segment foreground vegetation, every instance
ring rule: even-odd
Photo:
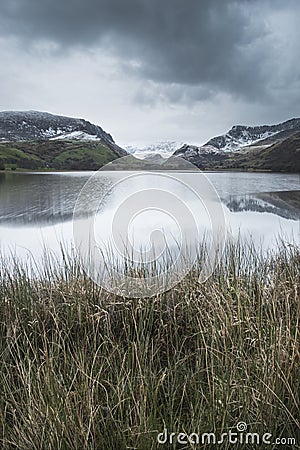
[[[263,258],[251,247],[246,248],[236,245],[228,245],[224,260],[211,278],[202,284],[198,284],[196,271],[170,291],[150,299],[126,299],[106,293],[84,276],[72,258],[66,260],[62,270],[50,262],[39,280],[29,279],[28,270],[16,262],[8,269],[8,262],[2,262],[0,282],[1,334],[1,361],[0,376],[1,394],[0,415],[1,427],[0,444],[2,449],[101,449],[105,450],[173,448],[169,445],[157,444],[157,435],[166,427],[170,432],[201,433],[215,432],[218,436],[234,428],[238,422],[246,422],[249,432],[272,433],[272,439],[293,437],[299,440],[299,404],[300,382],[299,357],[299,333],[300,251],[295,247],[282,245],[276,254]],[[178,445],[174,448],[280,448],[276,445],[232,444],[226,442],[215,446],[210,443]],[[299,448],[295,443],[281,448]]]

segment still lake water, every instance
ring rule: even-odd
[[[67,249],[73,245],[73,210],[79,193],[93,172],[67,172],[63,173],[0,173],[0,248],[3,255],[14,255],[26,260],[32,257],[36,260],[41,257],[45,248],[49,249],[55,254],[59,254],[61,241]],[[241,235],[243,239],[252,239],[256,245],[265,248],[275,248],[278,235],[288,242],[300,245],[300,174],[245,173],[215,172],[206,174],[221,199],[227,224],[227,230],[234,236]],[[141,239],[148,234],[152,225],[156,230],[159,225],[165,229],[170,226],[167,219],[165,223],[150,223],[155,215],[144,219],[138,223],[139,233]],[[112,193],[98,214],[114,214],[114,208],[118,203],[118,198]],[[98,186],[98,193],[103,187],[103,193],[112,182],[114,176],[107,173],[102,181],[103,186]],[[197,184],[198,173],[182,174],[183,180]],[[155,188],[162,188],[165,181],[158,178],[155,181]],[[140,185],[135,186],[133,181],[131,192],[142,189]],[[149,190],[151,182],[151,178],[143,184]],[[88,203],[82,212],[88,214]],[[188,196],[184,199],[188,204],[190,200]],[[108,230],[101,229],[104,235]]]

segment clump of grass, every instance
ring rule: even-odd
[[[148,299],[127,299],[107,293],[85,276],[76,261],[66,259],[62,270],[49,266],[46,275],[38,279],[30,278],[27,270],[18,263],[9,268],[2,262],[0,279],[1,355],[0,380],[1,392],[0,415],[1,427],[0,441],[2,449],[54,449],[130,449],[147,450],[165,447],[157,443],[157,436],[165,427],[171,432],[201,433],[215,432],[219,437],[241,421],[248,423],[248,432],[271,433],[273,437],[299,437],[299,404],[300,382],[299,359],[299,319],[300,253],[297,247],[282,245],[276,254],[262,257],[253,248],[229,243],[222,261],[211,278],[202,284],[198,284],[197,269],[170,291]],[[200,448],[191,443],[173,448]],[[236,448],[257,448],[250,444],[238,444]],[[230,448],[231,443],[225,442],[216,448]],[[204,443],[201,448],[211,448],[211,444]]]

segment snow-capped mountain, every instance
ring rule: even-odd
[[[102,142],[115,151],[121,156],[127,154],[123,149],[116,145],[111,135],[104,131],[101,127],[83,119],[72,118],[38,111],[4,111],[0,113],[0,142],[11,142],[47,140],[54,140],[58,139],[69,140],[85,140]]]
[[[185,144],[172,154],[175,156],[181,157],[195,165],[200,167],[204,167],[208,164],[217,163],[224,158],[224,152],[217,149],[212,145],[198,146]]]
[[[268,134],[266,138],[266,134],[263,130],[262,138],[251,145],[243,146],[236,150],[232,151],[217,148],[212,145],[196,146],[188,145],[184,145],[174,153],[174,156],[179,156],[203,170],[226,170],[230,169],[241,170],[263,170],[281,172],[300,172],[300,131],[298,131],[296,126],[300,121],[295,119],[293,123],[294,128],[287,128],[272,135]],[[208,142],[214,142],[213,139]]]
[[[131,145],[125,146],[125,150],[135,156],[135,157],[143,159],[151,157],[158,154],[162,157],[167,158],[173,155],[175,151],[184,144],[173,141],[167,141],[165,142],[158,142],[153,144],[145,145],[140,147]]]
[[[92,136],[94,140],[95,138],[113,141],[112,136],[104,131],[101,127],[94,125],[83,119],[78,119],[55,115],[49,113],[36,111],[4,111],[0,113],[0,140],[19,141],[58,138],[67,138],[73,133],[72,138],[78,138],[75,133],[80,133]]]
[[[196,157],[202,155],[216,154],[219,153],[219,150],[215,148],[215,147],[211,145],[199,146],[184,144],[184,145],[174,152],[174,156],[184,156],[187,158],[185,159]]]
[[[231,152],[238,151],[247,146],[259,143],[259,142],[274,136],[275,137],[280,133],[290,131],[292,133],[300,130],[300,118],[296,118],[274,125],[251,126],[237,125],[233,126],[228,132],[223,135],[218,136],[211,139],[204,146],[212,146],[218,151],[224,151]]]
[[[298,140],[293,138],[300,132],[300,118],[296,118],[274,125],[250,126],[234,125],[227,133],[210,139],[205,145],[199,146],[190,145],[186,144],[174,152],[174,156],[178,156],[183,158],[203,169],[251,168],[256,167],[261,169],[276,170],[297,171],[297,161],[293,161],[296,156],[295,152],[298,145]],[[293,162],[287,160],[291,157]]]

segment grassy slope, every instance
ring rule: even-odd
[[[258,156],[258,163],[261,168],[272,169],[277,168],[280,170],[286,170],[291,171],[300,172],[300,133],[297,134],[260,152]]]
[[[300,371],[299,366],[299,291],[300,281],[299,250],[292,246],[281,249],[278,255],[264,260],[254,251],[233,245],[228,247],[224,261],[211,278],[203,284],[198,283],[197,273],[193,273],[174,289],[151,299],[126,299],[106,293],[83,275],[74,261],[65,259],[66,266],[60,273],[50,263],[42,280],[31,280],[17,264],[13,275],[4,268],[0,272],[0,383],[1,387],[0,410],[0,445],[3,450],[56,449],[116,450],[131,449],[146,450],[175,447],[157,445],[157,434],[167,427],[170,432],[215,432],[219,438],[222,432],[236,432],[236,424],[241,421],[248,424],[247,432],[272,433],[272,443],[276,437],[297,437],[299,432]],[[203,448],[209,450],[215,448],[227,450],[231,447],[226,439],[222,445],[176,446],[187,449]],[[257,449],[257,444],[238,444],[237,449]],[[285,444],[284,448],[298,448]]]
[[[0,167],[13,164],[20,169],[47,169],[70,170],[95,170],[109,162],[117,158],[116,153],[101,143],[93,142],[63,141],[40,141],[38,142],[27,142],[5,143],[0,143]]]

